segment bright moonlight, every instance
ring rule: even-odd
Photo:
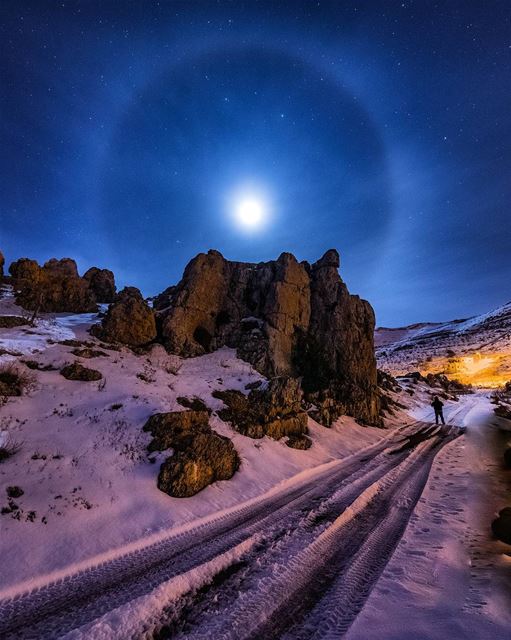
[[[239,201],[236,207],[236,218],[243,226],[251,228],[259,227],[263,223],[265,214],[265,208],[263,202],[255,198],[246,198]]]

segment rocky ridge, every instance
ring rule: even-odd
[[[340,255],[331,249],[317,263],[298,262],[292,254],[284,253],[275,261],[256,264],[227,261],[217,250],[199,254],[187,265],[182,280],[174,287],[170,287],[154,300],[160,339],[168,350],[185,357],[201,355],[223,346],[236,348],[239,357],[249,362],[261,373],[270,378],[277,376],[301,377],[306,400],[314,406],[315,416],[323,423],[329,425],[340,415],[347,413],[369,424],[379,424],[379,409],[373,339],[374,313],[369,303],[349,293],[338,272]]]
[[[110,297],[115,290],[115,284],[113,275],[110,271],[94,268],[87,271],[88,277],[81,277],[78,272],[76,262],[70,258],[50,259],[42,267],[34,260],[22,258],[10,264],[9,271],[16,293],[16,300],[19,305],[33,313],[44,312],[57,313],[61,312],[80,313],[93,312],[97,310],[97,302],[108,302]]]

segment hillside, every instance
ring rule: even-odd
[[[463,320],[456,320],[444,323],[422,323],[400,328],[377,328],[375,332],[376,353],[379,367],[394,375],[400,375],[416,370],[422,373],[443,373],[464,383],[484,387],[497,387],[511,379],[511,303],[507,303],[491,312]]]

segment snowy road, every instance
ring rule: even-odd
[[[341,637],[355,620],[398,543],[426,483],[433,460],[444,445],[461,435],[460,429],[417,422],[387,434],[382,440],[350,457],[333,463],[210,520],[108,561],[0,602],[0,638],[168,638],[337,638]]]

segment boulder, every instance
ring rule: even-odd
[[[287,439],[286,444],[288,447],[297,449],[301,450],[305,450],[309,449],[312,445],[312,441],[308,436],[304,435],[292,435]]]
[[[197,411],[206,411],[210,416],[211,410],[202,399],[196,396],[190,398],[182,396],[177,397],[177,402],[183,407]]]
[[[13,279],[13,284],[16,291],[16,300],[23,308],[35,312],[59,312],[82,313],[93,312],[97,310],[96,299],[89,287],[89,283],[78,275],[76,263],[67,257],[61,260],[51,259],[41,268],[36,261],[23,258],[12,263],[9,269]]]
[[[153,439],[148,446],[149,451],[161,451],[171,448],[176,448],[185,449],[189,443],[197,433],[210,433],[209,420],[209,413],[204,410],[191,410],[153,414],[144,425],[143,430],[152,434]]]
[[[106,352],[88,347],[84,347],[82,348],[76,348],[71,351],[72,354],[78,357],[89,359],[100,357],[107,357],[108,355]]]
[[[157,334],[154,314],[143,298],[139,290],[133,287],[127,287],[117,294],[114,301],[110,306],[100,325],[94,325],[91,330],[92,334],[104,341],[121,343],[133,347],[142,346],[154,340]]]
[[[69,380],[78,381],[97,381],[101,380],[103,376],[99,371],[85,367],[77,362],[66,366],[61,369],[60,372],[62,376]]]
[[[209,426],[209,412],[204,410],[187,411],[156,414],[150,417],[143,429],[154,436],[148,448],[151,451],[173,448],[173,455],[162,463],[158,478],[158,489],[174,497],[191,497],[213,482],[230,479],[239,467],[240,463],[239,457],[231,441],[215,432]]]
[[[187,265],[182,280],[155,299],[161,340],[168,350],[185,357],[201,355],[223,346],[236,348],[238,356],[251,363],[259,372],[268,377],[303,377],[303,387],[308,400],[322,405],[318,410],[328,425],[344,412],[366,423],[380,425],[379,400],[373,338],[374,326],[374,313],[369,303],[349,293],[338,272],[339,254],[332,249],[313,265],[298,261],[290,253],[284,253],[275,261],[256,264],[227,261],[217,250],[199,254]]]
[[[96,267],[93,267],[86,271],[83,277],[89,284],[89,286],[99,303],[113,303],[116,293],[115,281],[113,272],[107,269],[100,269]]]
[[[217,391],[213,392],[213,396],[222,400],[228,407],[217,412],[220,417],[231,424],[237,431],[251,438],[261,438],[266,435],[274,439],[279,439],[285,436],[300,436],[307,433],[307,415],[301,406],[302,394],[299,380],[287,377],[278,377],[270,380],[267,386],[251,390],[247,396],[238,390]]]
[[[38,276],[40,268],[37,261],[26,258],[21,258],[10,264],[9,272],[13,279],[15,286],[22,284],[24,280],[28,281],[34,279]]]
[[[78,271],[76,263],[73,259],[69,258],[55,259],[57,258],[52,258],[43,264],[43,268],[53,273],[66,277],[79,277]]]
[[[29,325],[29,319],[18,316],[6,315],[8,316],[0,316],[0,328],[15,328],[20,326]]]
[[[511,544],[511,507],[506,507],[499,512],[499,516],[493,521],[491,526],[494,535],[500,540],[508,544]]]

